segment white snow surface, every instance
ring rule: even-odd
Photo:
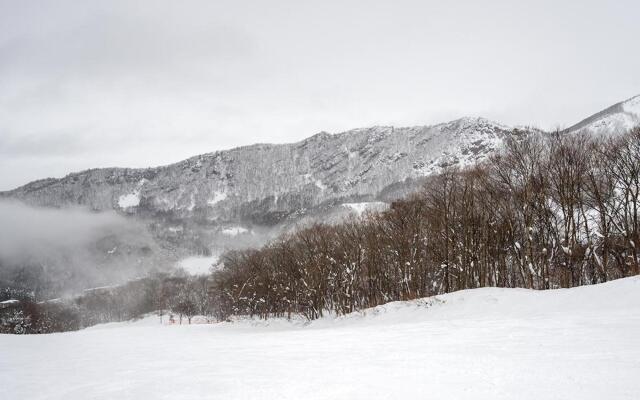
[[[611,108],[593,116],[577,126],[577,131],[584,131],[599,135],[613,135],[625,132],[635,127],[640,125],[640,95],[639,95],[617,104]]]
[[[235,236],[246,233],[247,233],[251,232],[246,228],[239,226],[231,226],[233,227],[228,227],[222,230],[221,233],[228,236]]]
[[[362,215],[366,211],[382,211],[388,208],[388,203],[376,201],[374,202],[347,203],[343,203],[343,206],[349,209],[358,215]]]
[[[217,255],[207,257],[203,256],[193,256],[185,258],[181,260],[177,263],[177,266],[182,268],[188,273],[192,275],[205,275],[211,273],[211,268],[213,264],[217,263],[219,256]]]
[[[226,199],[227,197],[227,192],[215,191],[213,194],[213,198],[208,201],[207,203],[211,206],[213,206],[218,203]]]
[[[326,318],[307,324],[281,320],[249,320],[206,325],[161,325],[155,316],[135,322],[106,324],[82,331],[47,335],[20,336],[0,335],[0,386],[3,398],[14,399],[358,399],[637,399],[640,392],[640,277],[634,277],[599,285],[565,290],[539,291],[491,288],[470,290],[409,302],[395,302],[340,318]]]
[[[139,191],[135,191],[135,192],[128,194],[123,195],[119,197],[118,202],[119,207],[123,209],[125,209],[138,206],[140,202],[140,193]]]
[[[624,111],[631,114],[635,114],[640,115],[640,95],[638,95],[628,100],[623,103],[623,107]]]

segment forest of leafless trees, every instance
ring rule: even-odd
[[[224,268],[213,275],[213,301],[222,316],[245,314],[264,318],[300,314],[310,319],[321,317],[323,313],[342,314],[396,300],[406,300],[464,289],[489,286],[539,289],[562,288],[598,283],[639,273],[640,219],[640,128],[625,135],[606,138],[576,135],[515,133],[502,152],[483,163],[465,171],[447,170],[428,179],[421,191],[407,199],[393,203],[389,211],[368,214],[337,225],[318,224],[285,236],[261,249],[229,252],[223,259]]]

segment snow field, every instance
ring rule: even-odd
[[[185,258],[177,262],[175,266],[182,268],[191,275],[206,275],[210,273],[213,265],[218,261],[219,257],[217,254],[212,256],[193,256]]]
[[[640,392],[640,277],[634,277],[594,286],[542,292],[519,289],[473,289],[410,302],[396,302],[338,318],[329,317],[306,324],[299,320],[246,320],[208,325],[165,326],[155,316],[134,322],[102,325],[82,331],[38,336],[0,336],[0,398],[13,399],[445,399],[637,399]]]

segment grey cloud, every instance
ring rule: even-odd
[[[27,254],[45,253],[50,248],[83,246],[101,236],[109,234],[117,230],[128,229],[128,225],[124,218],[118,216],[114,213],[93,213],[80,209],[69,209],[65,210],[53,209],[39,209],[16,202],[0,201],[0,258],[12,258],[21,257]]]
[[[640,9],[636,1],[572,3],[547,0],[478,2],[470,0],[454,2],[403,0],[391,2],[382,0],[302,2],[296,0],[262,1],[151,0],[147,1],[0,1],[0,169],[0,191],[45,173],[105,166],[146,166],[176,161],[175,157],[252,143],[295,141],[323,130],[334,132],[362,126],[432,124],[466,115],[479,115],[508,124],[534,124],[541,127],[567,126],[607,106],[640,93],[640,57],[633,49],[640,30],[636,17]]]

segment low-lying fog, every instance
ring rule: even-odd
[[[0,201],[0,286],[23,288],[34,292],[37,300],[73,293],[85,288],[113,284],[146,274],[151,269],[165,269],[167,263],[160,249],[142,223],[121,216],[112,211],[97,213],[80,208],[54,209],[37,208],[13,201]]]

